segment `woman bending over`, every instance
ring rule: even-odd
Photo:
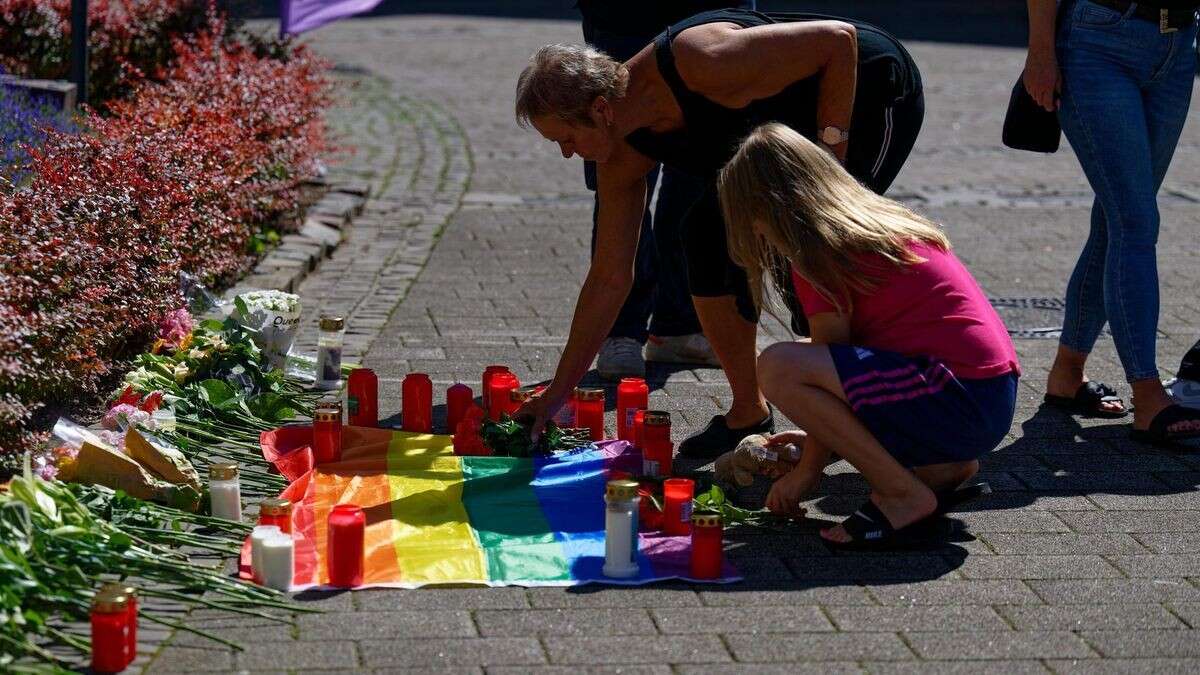
[[[860,471],[872,490],[868,503],[842,524],[821,533],[833,543],[884,542],[901,530],[935,515],[939,493],[953,489],[978,472],[978,458],[995,448],[1011,428],[1020,366],[1006,328],[939,228],[900,204],[864,188],[831,155],[783,124],[767,124],[753,131],[720,174],[719,187],[731,258],[746,270],[755,304],[762,306],[764,280],[782,266],[790,266],[795,289],[811,325],[811,342],[782,342],[769,347],[757,359],[763,395],[807,433],[802,458],[796,469],[776,481],[766,503],[772,511],[797,514],[799,501],[815,488],[833,451]]]

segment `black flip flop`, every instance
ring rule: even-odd
[[[1118,412],[1102,410],[1101,405],[1105,403],[1120,403],[1125,408],[1124,401],[1116,395],[1116,391],[1108,385],[1100,382],[1090,381],[1080,385],[1073,397],[1069,397],[1046,394],[1043,400],[1049,405],[1073,414],[1097,418],[1114,419],[1127,416],[1129,412],[1127,408]]]
[[[894,528],[880,509],[868,500],[853,514],[841,523],[843,527],[852,538],[850,542],[843,543],[831,541],[822,537],[826,545],[838,550],[857,550],[861,551],[900,550],[925,547],[935,543],[947,541],[953,533],[951,522],[936,512],[902,528]]]
[[[1147,443],[1158,446],[1171,445],[1177,442],[1196,438],[1200,438],[1200,409],[1190,408],[1177,404],[1173,404],[1162,410],[1155,416],[1146,430],[1135,429],[1131,431],[1131,438],[1136,441]]]
[[[992,493],[991,485],[986,482],[976,484],[934,493],[938,504],[932,516],[941,516],[955,510],[961,505]]]

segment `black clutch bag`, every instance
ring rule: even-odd
[[[1045,153],[1054,153],[1060,147],[1061,130],[1056,112],[1046,110],[1037,104],[1027,91],[1021,78],[1018,78],[1011,95],[1003,127],[1002,140],[1005,145],[1014,149]]]

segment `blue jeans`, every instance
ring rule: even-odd
[[[1127,378],[1130,382],[1159,377],[1154,351],[1160,306],[1156,254],[1159,220],[1156,195],[1169,166],[1189,108],[1196,63],[1196,24],[1176,32],[1161,33],[1155,23],[1084,0],[1077,0],[1058,27],[1057,50],[1063,81],[1059,117],[1064,133],[1075,152],[1095,194],[1089,236],[1068,284],[1061,345],[1089,354],[1107,320]]]
[[[689,292],[680,225],[687,210],[703,191],[703,185],[695,179],[666,167],[659,167],[647,174],[647,201],[636,255],[634,282],[608,337],[628,337],[645,344],[648,333],[660,336],[678,336],[702,332]],[[584,32],[586,41],[619,60],[626,60],[652,41],[655,36],[641,37],[618,34],[591,27],[585,21]],[[596,190],[594,163],[586,162],[585,167],[585,180],[589,189]],[[598,200],[593,209],[592,247],[594,252]],[[659,182],[657,202],[652,218],[650,201]]]

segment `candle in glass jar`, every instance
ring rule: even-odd
[[[291,533],[292,529],[291,525],[292,505],[290,500],[278,498],[270,498],[260,502],[258,525],[276,525],[285,533]]]
[[[364,560],[365,514],[362,508],[353,504],[338,504],[332,510],[328,519],[328,539],[327,562],[330,585],[341,587],[356,587],[362,585]]]
[[[643,465],[643,471],[646,475],[656,477],[664,477],[672,475],[673,444],[669,442],[645,440],[642,447]]]
[[[643,415],[643,428],[642,432],[643,436],[642,442],[645,443],[654,441],[667,442],[671,442],[671,417],[669,412],[654,410],[647,410]]]
[[[251,567],[253,578],[259,583],[263,583],[262,556],[263,545],[266,539],[283,534],[282,529],[277,525],[258,525],[253,528],[250,536],[251,544]]]
[[[263,585],[280,591],[289,591],[293,582],[294,560],[294,543],[291,535],[281,533],[266,537],[263,541],[261,548],[260,561],[261,568],[260,575]]]
[[[672,478],[664,481],[663,485],[664,491],[663,530],[665,534],[673,536],[690,534],[693,508],[694,484],[693,480],[682,478]]]
[[[720,576],[723,562],[722,536],[723,530],[721,516],[709,514],[694,514],[691,519],[692,531],[692,542],[690,566],[691,578],[699,580],[715,579]]]
[[[635,414],[637,410],[647,408],[649,390],[644,378],[621,378],[617,393],[617,439],[631,441]]]
[[[313,454],[315,463],[319,465],[339,461],[341,454],[341,440],[342,432],[340,419],[337,413],[332,410],[319,408],[315,413],[313,428]]]
[[[505,372],[494,374],[489,383],[488,410],[491,421],[499,421],[503,415],[511,410],[511,391],[520,388],[519,379],[512,373]]]
[[[402,428],[406,431],[421,433],[432,433],[432,382],[428,375],[421,373],[411,373],[404,378],[402,385]]]
[[[347,403],[348,423],[353,426],[378,427],[378,379],[373,370],[366,368],[355,368],[350,374],[347,384]]]
[[[483,409],[487,411],[491,411],[490,400],[490,383],[493,377],[497,374],[511,372],[507,366],[499,365],[491,365],[486,367],[482,377],[481,388],[481,401]]]
[[[632,440],[634,447],[640,449],[644,447],[644,428],[645,410],[637,410],[634,416],[633,436]]]
[[[448,388],[446,394],[446,403],[447,415],[446,420],[448,433],[454,434],[459,423],[473,403],[473,393],[470,387],[461,383],[456,383]]]
[[[136,659],[138,634],[137,635],[138,621],[138,612],[137,591],[135,587],[122,583],[105,583],[98,592],[96,596],[124,596],[127,601],[127,623],[126,638],[127,658],[130,663]]]
[[[628,578],[637,575],[638,523],[637,516],[640,498],[638,494],[638,483],[632,480],[623,479],[610,481],[606,484],[605,559],[602,570],[605,576],[616,578]]]
[[[216,463],[210,465],[209,470],[210,481],[209,485],[211,508],[211,514],[216,517],[234,521],[240,521],[242,517],[242,508],[240,496],[240,484],[238,476],[238,466],[233,463]]]
[[[576,408],[576,425],[581,428],[588,428],[590,432],[590,438],[594,441],[604,440],[604,390],[600,388],[577,388],[575,392]]]
[[[344,317],[320,317],[317,353],[316,372],[316,387],[320,389],[336,389],[341,383],[341,366],[345,324]]]
[[[91,642],[92,651],[91,666],[94,671],[105,673],[116,673],[125,669],[133,659],[129,649],[128,634],[130,627],[128,608],[128,599],[125,595],[97,594],[93,599],[90,610]]]

